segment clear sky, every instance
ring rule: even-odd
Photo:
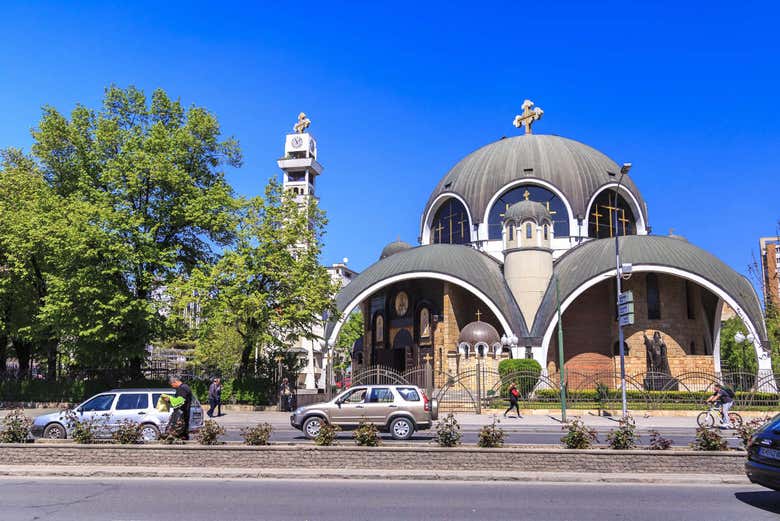
[[[97,108],[106,85],[135,85],[149,92],[159,86],[185,103],[204,106],[216,113],[225,132],[241,140],[245,164],[227,175],[240,194],[258,194],[269,177],[280,174],[275,163],[299,111],[309,114],[325,170],[316,188],[330,219],[323,262],[334,263],[347,256],[353,269],[362,270],[376,260],[384,244],[398,237],[415,244],[423,205],[440,178],[464,155],[503,136],[518,134],[511,122],[526,97],[546,111],[533,130],[577,139],[599,149],[619,163],[633,162],[631,174],[647,201],[653,233],[664,234],[671,228],[744,273],[761,236],[774,233],[780,214],[780,124],[778,98],[780,91],[779,10],[776,2],[514,2],[347,2],[127,2],[109,7],[108,2],[3,2],[0,14],[0,146],[31,147],[30,133],[46,103],[68,113],[77,102]]]

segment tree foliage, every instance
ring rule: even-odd
[[[735,316],[730,318],[724,322],[721,327],[720,338],[720,353],[721,367],[730,371],[736,371],[755,372],[757,369],[757,362],[755,349],[753,345],[747,340],[741,343],[736,343],[735,336],[739,331],[747,335],[747,331],[741,319]]]
[[[335,344],[336,360],[333,367],[338,371],[342,373],[352,364],[352,348],[355,342],[364,335],[363,325],[363,314],[359,311],[354,311],[347,319],[340,331]]]

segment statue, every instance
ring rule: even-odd
[[[648,374],[645,378],[645,388],[649,390],[677,390],[678,386],[677,381],[672,377],[667,354],[667,347],[661,336],[660,332],[655,331],[652,340],[643,332],[646,355],[647,370]]]
[[[428,308],[423,308],[420,312],[420,322],[419,326],[420,336],[419,334],[421,340],[425,339],[429,339],[431,335],[430,332],[430,314]]]
[[[299,133],[304,133],[306,129],[311,125],[311,121],[307,118],[305,113],[301,112],[298,117],[298,121],[293,128],[294,132]]]

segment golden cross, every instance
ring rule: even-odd
[[[461,226],[461,237],[465,239],[465,232],[464,225],[467,221],[466,219],[464,215],[464,217],[459,223]]]
[[[556,214],[557,212],[550,209],[550,203],[548,200],[546,203],[546,207],[551,216]]]
[[[595,224],[596,232],[598,235],[599,222],[599,218],[604,216],[602,215],[604,214],[600,214],[598,210],[598,206],[595,206],[595,212],[591,215],[596,218],[595,219]]]
[[[523,196],[525,200],[529,200],[531,193],[526,189],[523,194]]]
[[[478,309],[476,313],[477,321],[480,321],[481,319],[481,311]]]
[[[426,354],[423,358],[424,361],[429,362],[432,358],[430,354]]]
[[[509,203],[505,203],[505,213],[502,213],[498,215],[503,218],[504,217],[506,216],[506,212],[508,212],[508,209],[510,205]]]
[[[438,242],[441,243],[442,236],[441,233],[444,228],[440,220],[438,227],[434,228],[434,231],[437,231],[439,235]]]
[[[630,220],[625,217],[625,209],[620,208],[621,213],[621,217],[618,220],[623,223],[623,234],[625,237],[626,233],[626,223],[630,223]]]
[[[525,100],[522,105],[523,113],[516,116],[513,123],[516,128],[525,127],[525,134],[528,135],[532,134],[531,127],[533,123],[541,118],[543,114],[543,110],[540,107],[530,108],[535,106],[531,100]]]

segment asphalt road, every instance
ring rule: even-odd
[[[670,519],[677,521],[776,520],[780,511],[780,493],[751,486],[693,486],[520,483],[335,481],[313,480],[220,480],[24,479],[0,479],[0,517],[5,521],[53,520],[62,521],[157,521],[161,519],[201,521],[390,520],[515,520],[520,519],[596,521],[629,519],[635,521]]]

